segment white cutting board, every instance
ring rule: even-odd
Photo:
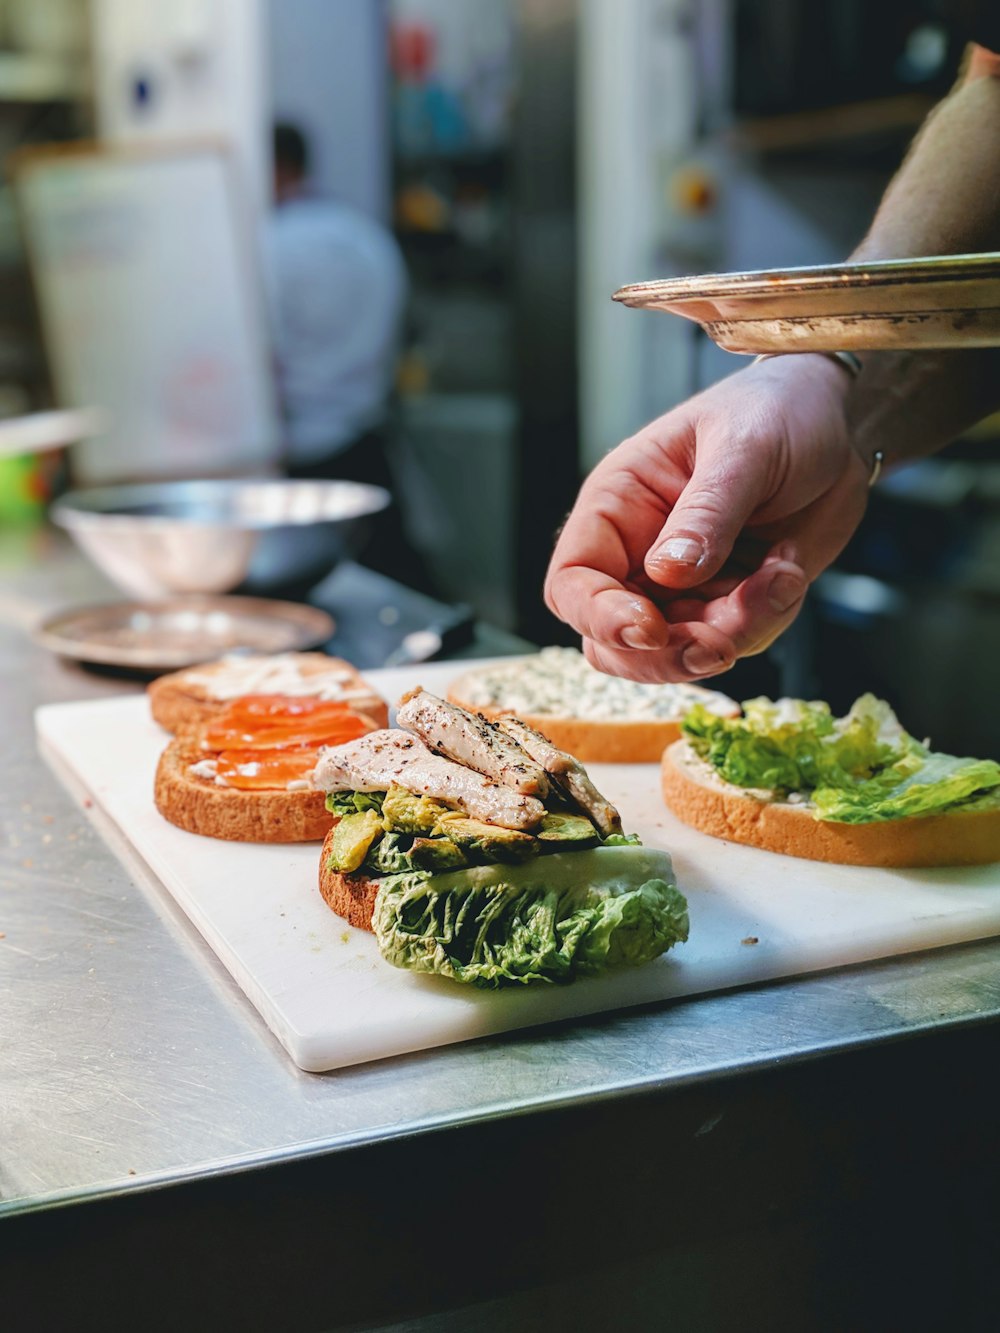
[[[832,866],[776,855],[715,840],[687,828],[662,807],[655,765],[589,765],[597,786],[621,808],[626,829],[673,854],[677,882],[690,901],[691,939],[649,965],[559,987],[544,984],[492,993],[399,970],[381,960],[372,935],[351,928],[328,909],[316,888],[319,844],[267,846],[217,841],[181,831],[162,819],[152,803],[153,771],[167,737],[151,719],[144,696],[45,706],[36,713],[41,749],[70,788],[108,817],[192,920],[294,1060],[303,1070],[320,1071],[523,1027],[1000,934],[1000,866],[898,871]],[[365,675],[391,703],[417,682],[441,693],[459,667],[445,662]]]

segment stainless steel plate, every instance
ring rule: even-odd
[[[1000,345],[1000,254],[994,253],[674,278],[625,286],[613,298],[627,306],[668,311],[696,321],[721,348],[738,353],[969,347]]]
[[[142,670],[175,669],[210,660],[228,652],[243,650],[266,653],[306,649],[324,643],[334,634],[334,621],[326,612],[310,606],[276,600],[226,596],[188,596],[153,602],[129,601],[64,611],[46,619],[34,631],[35,640],[53,651],[83,662]]]

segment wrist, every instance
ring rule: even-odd
[[[775,352],[758,354],[751,364],[756,364],[778,358],[793,357],[821,357],[831,362],[838,367],[853,380],[860,375],[862,368],[861,359],[853,352],[845,350],[831,350],[827,351],[812,351],[797,353],[781,353]]]
[[[845,402],[855,380],[862,370],[862,362],[853,354],[844,354],[850,357],[850,363],[831,353],[814,351],[763,354],[755,358],[750,364],[769,377],[798,384],[821,385],[841,402]]]

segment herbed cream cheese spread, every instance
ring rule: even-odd
[[[687,684],[649,684],[609,676],[591,667],[579,650],[567,647],[549,647],[532,656],[514,659],[473,671],[463,678],[463,701],[476,707],[503,708],[530,715],[603,721],[677,720],[696,702],[711,710],[728,716],[737,710],[733,701],[723,694]]]
[[[229,655],[206,671],[190,670],[185,675],[189,684],[201,687],[210,699],[224,701],[252,694],[278,694],[292,696],[306,696],[326,701],[346,702],[355,699],[371,699],[372,691],[359,686],[353,672],[332,665],[328,671],[304,674],[295,654],[279,654],[265,657]]]

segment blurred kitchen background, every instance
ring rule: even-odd
[[[407,550],[387,572],[447,603],[467,603],[482,620],[540,643],[569,640],[541,604],[540,585],[555,533],[584,473],[610,448],[649,419],[740,365],[684,320],[619,308],[608,298],[619,285],[658,276],[836,262],[853,248],[918,124],[955,78],[963,32],[992,4],[936,0],[373,0],[0,0],[0,527],[41,520],[49,494],[65,485],[283,470],[289,457],[289,351],[276,328],[266,236],[274,224],[272,124],[295,126],[308,146],[308,189],[391,232],[406,268],[405,305],[377,410],[362,404],[352,422],[384,455],[401,507]],[[841,707],[866,688],[888,696],[910,727],[946,749],[1000,754],[1000,711],[991,706],[1000,637],[1000,425],[990,420],[938,458],[893,477],[876,491],[868,519],[835,571],[820,581],[797,628],[767,657],[741,664],[718,684],[737,696],[782,690],[824,697]],[[18,454],[16,426],[27,415],[51,408],[94,410],[67,451]],[[32,145],[80,142],[129,150],[102,175],[88,155],[24,154]],[[356,282],[342,325],[354,334],[376,308],[375,288]],[[223,159],[225,184],[197,166],[199,150]],[[189,167],[157,177],[154,150]]]

